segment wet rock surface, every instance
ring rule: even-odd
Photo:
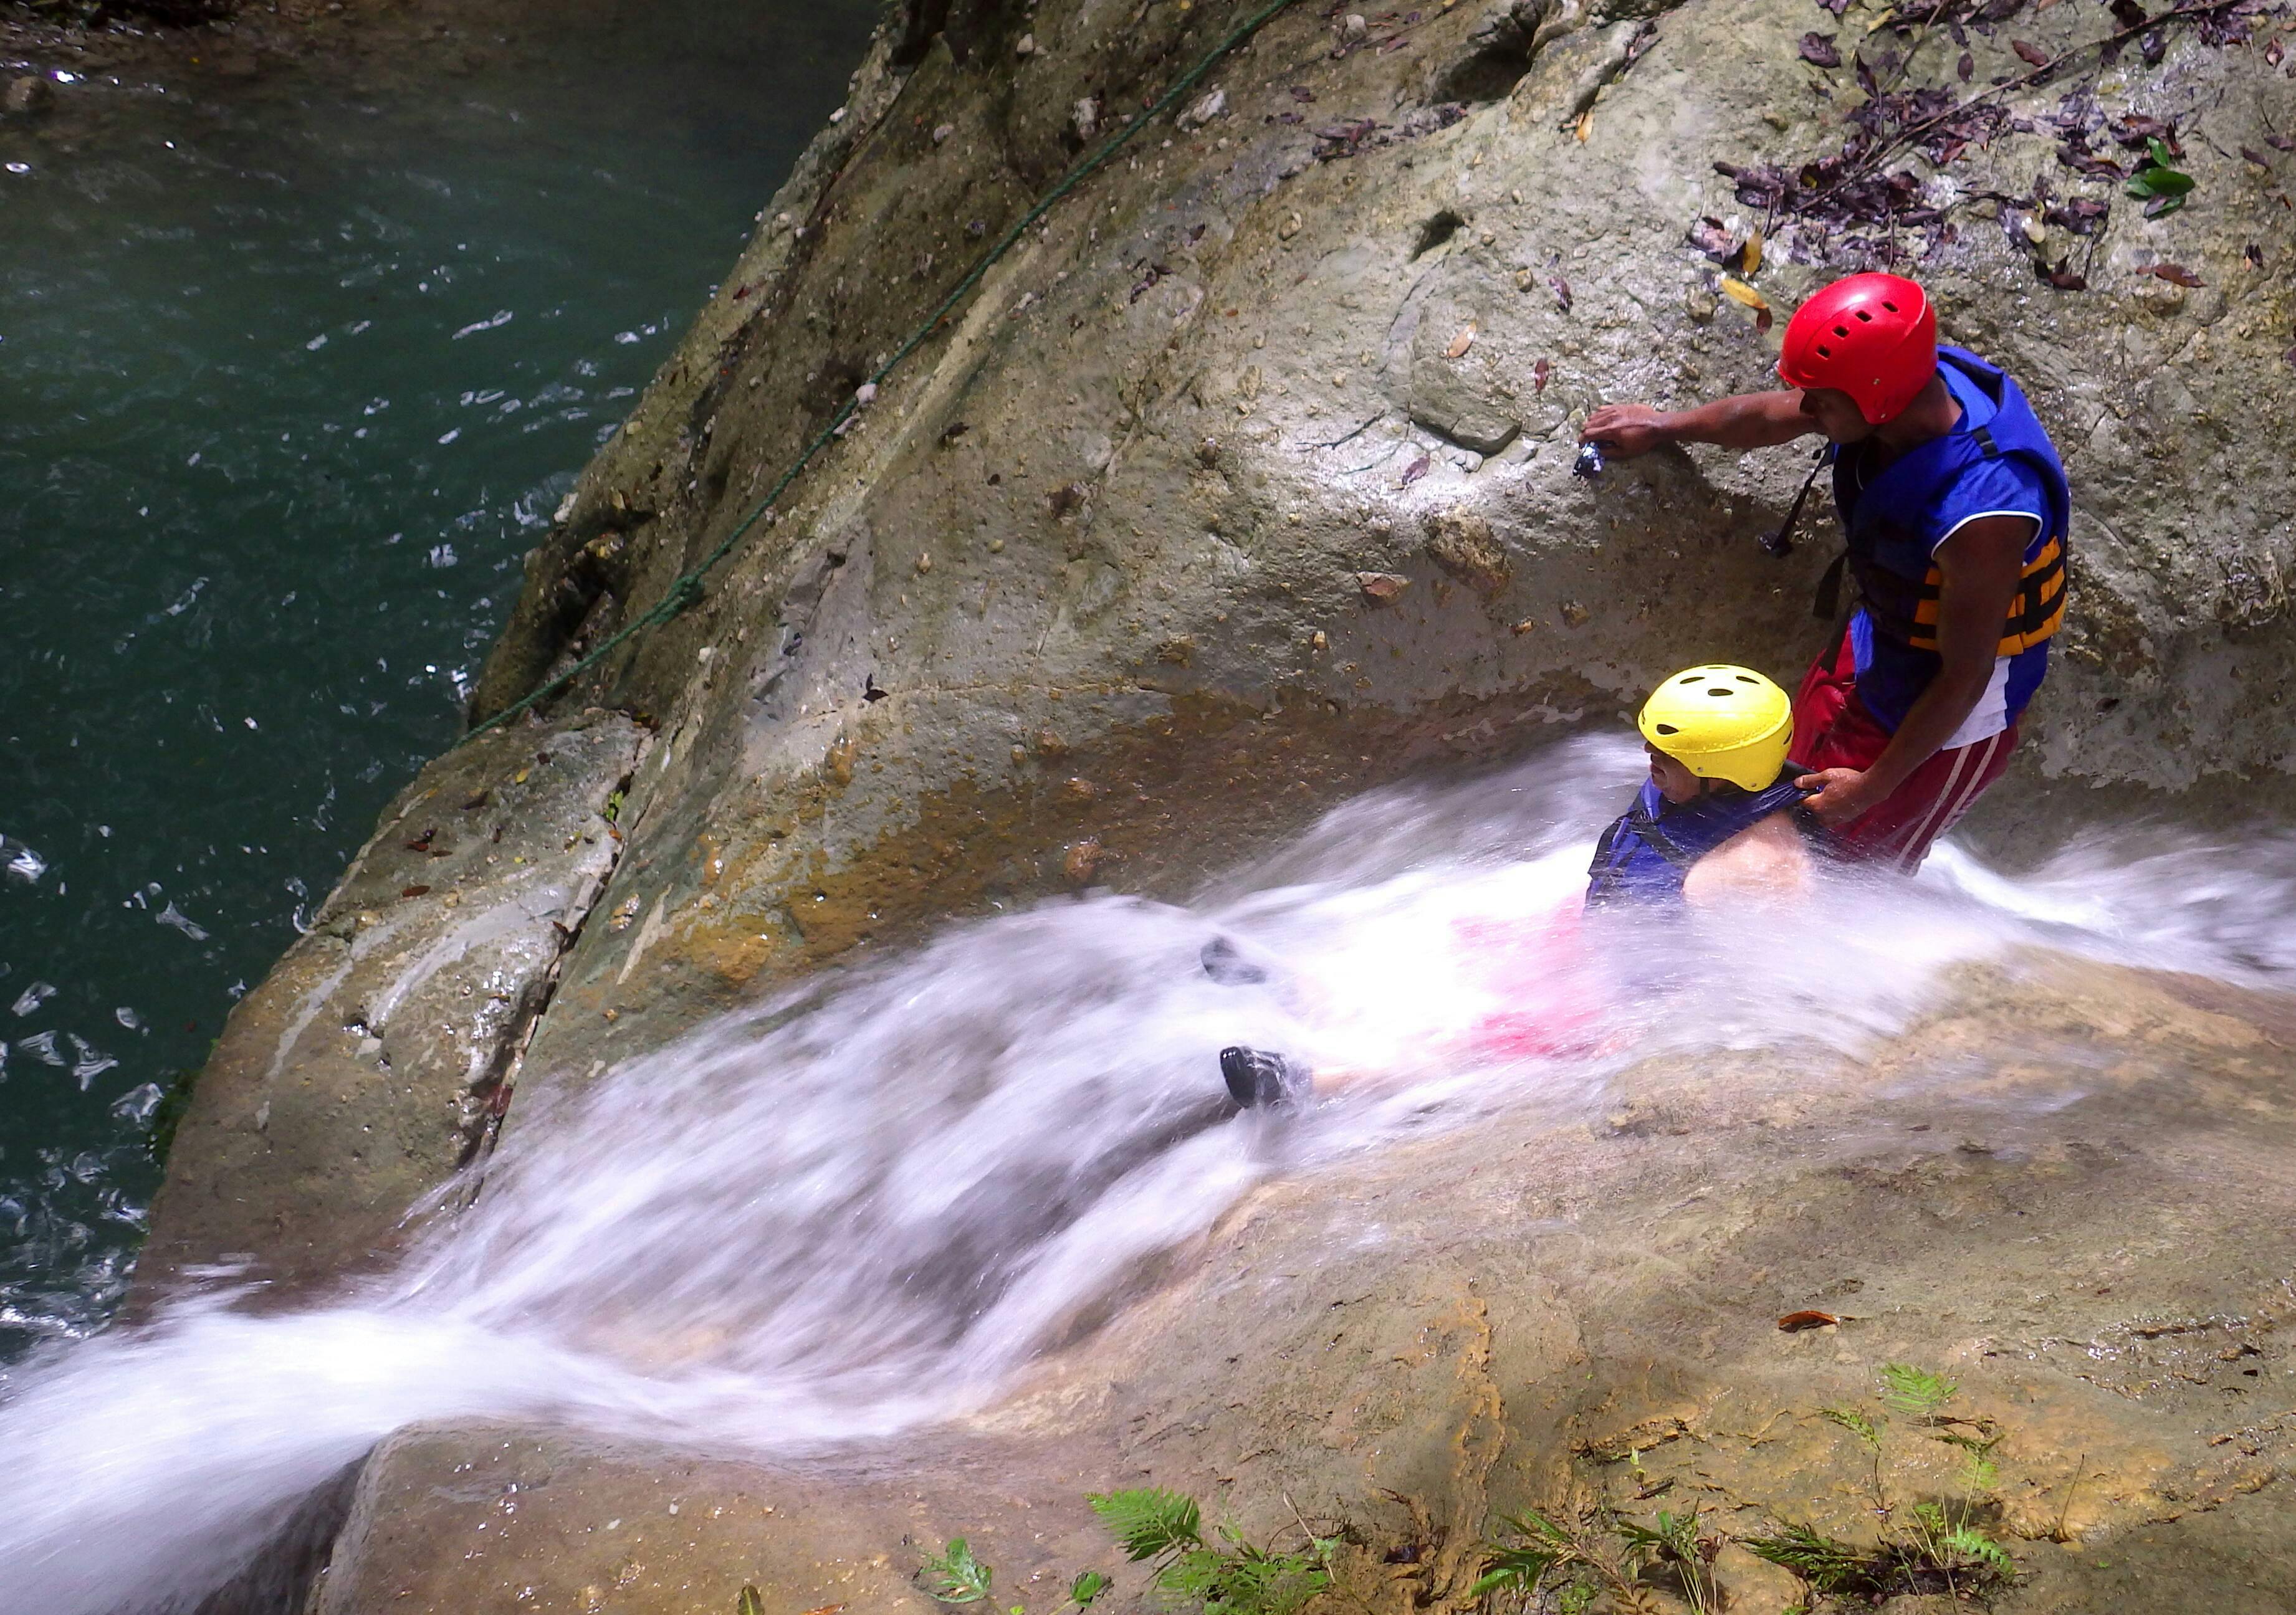
[[[1596,1107],[1538,1106],[1259,1193],[1114,1325],[1042,1365],[1009,1401],[970,1426],[803,1464],[764,1467],[517,1426],[427,1429],[396,1438],[370,1460],[325,1581],[324,1611],[484,1609],[528,1586],[545,1606],[641,1611],[726,1607],[752,1581],[773,1610],[929,1607],[911,1578],[924,1554],[964,1535],[1017,1597],[1116,1562],[1081,1496],[1119,1484],[1182,1487],[1259,1539],[1308,1519],[1343,1536],[1346,1580],[1374,1609],[1464,1608],[1495,1510],[1701,1510],[1728,1537],[1802,1522],[1855,1543],[1874,1539],[1875,1485],[1897,1512],[1953,1489],[1960,1453],[1920,1433],[1882,1466],[1824,1408],[1872,1408],[1882,1365],[1910,1362],[1957,1381],[1956,1414],[1992,1437],[1999,1473],[1981,1517],[2016,1559],[2021,1579],[1994,1607],[2032,1611],[2123,1609],[2133,1588],[2175,1586],[2190,1608],[2266,1611],[2296,1595],[2284,1496],[2296,1441],[2290,1395],[2292,1110],[2284,1004],[2192,1004],[2185,984],[2039,957],[1968,973],[1953,1003],[1872,1062],[1801,1068],[1751,1059],[1636,1068]],[[1716,1563],[1736,1607],[1782,1608],[1799,1595],[1791,1577],[1733,1545]],[[1814,1308],[1839,1323],[1788,1333],[1775,1320]]]
[[[234,1010],[193,1093],[137,1273],[138,1298],[147,1305],[191,1267],[222,1260],[288,1290],[366,1267],[396,1243],[411,1207],[476,1153],[508,1106],[526,1041],[554,987],[563,951],[582,929],[619,850],[606,811],[642,752],[644,735],[620,715],[587,712],[553,726],[483,739],[432,764],[408,787],[284,960]]]

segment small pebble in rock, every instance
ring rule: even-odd
[[[1366,36],[1368,28],[1366,17],[1360,13],[1349,13],[1343,19],[1342,30],[1344,37],[1350,41],[1359,41]]]
[[[846,115],[846,109],[841,107],[833,111],[829,116],[829,120],[832,125],[840,123]]]
[[[1022,35],[1015,45],[1016,55],[1024,58],[1033,55],[1037,50],[1037,45],[1032,33]]]
[[[931,138],[936,145],[945,143],[955,131],[955,125],[946,123],[934,127]]]

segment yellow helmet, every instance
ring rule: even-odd
[[[1668,677],[1649,698],[1637,718],[1640,731],[1653,747],[1702,777],[1721,779],[1748,791],[1762,791],[1775,780],[1786,761],[1792,737],[1791,703],[1785,692],[1766,676],[1742,667],[1716,664],[1689,668]]]

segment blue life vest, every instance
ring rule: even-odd
[[[1645,781],[1632,809],[1611,824],[1601,838],[1590,867],[1587,906],[1590,909],[1620,901],[1679,902],[1687,873],[1698,859],[1772,814],[1798,805],[1810,794],[1792,783],[1803,770],[1790,763],[1775,782],[1759,793],[1725,787],[1684,803],[1668,802],[1654,781]]]
[[[1833,489],[1847,537],[1849,567],[1857,579],[1874,637],[1901,649],[1935,657],[1941,577],[1932,553],[1957,526],[1988,511],[1981,496],[1965,487],[1969,472],[1987,461],[2012,456],[2038,472],[2048,504],[2046,519],[2026,550],[2020,589],[2004,624],[1997,655],[2010,658],[2042,644],[2061,627],[2065,610],[2065,543],[2070,512],[2070,488],[2059,455],[2017,383],[2000,369],[1963,348],[1940,346],[1939,365],[1952,366],[1995,406],[1991,419],[1972,427],[1967,423],[1909,450],[1860,488],[1857,471],[1861,445],[1836,451]]]

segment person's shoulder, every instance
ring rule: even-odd
[[[2024,514],[2045,520],[2048,506],[2045,484],[2038,470],[2019,455],[2003,455],[1977,458],[1964,467],[1955,487],[1955,525],[1988,514]]]

